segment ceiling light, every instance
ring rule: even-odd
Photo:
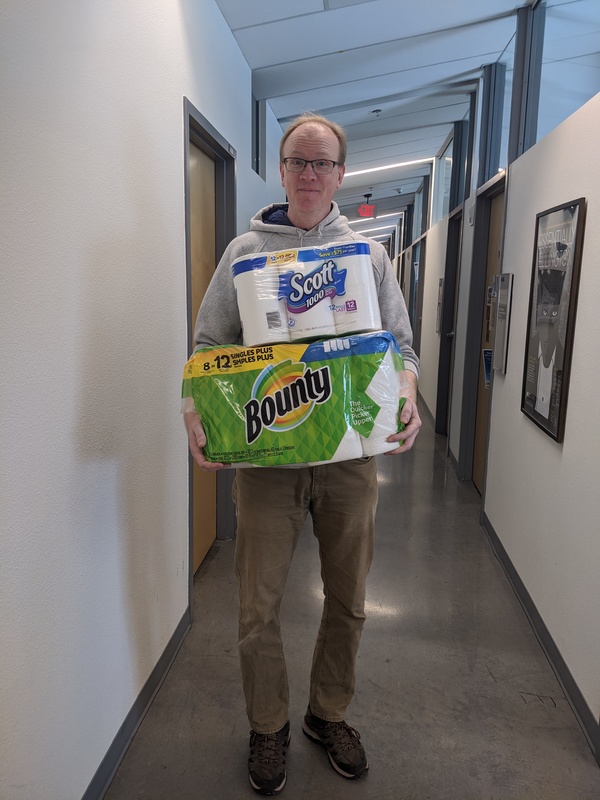
[[[433,163],[434,159],[430,158],[422,159],[404,162],[388,165],[375,167],[367,169],[348,172],[345,175],[346,178],[385,170],[393,169],[420,164]]]
[[[397,227],[394,225],[385,225],[381,226],[362,230],[358,232],[362,234],[369,232],[384,230],[385,230]]]
[[[385,214],[378,214],[376,218],[378,220],[391,217],[399,217],[404,215],[404,211],[397,211],[397,212]],[[362,223],[371,220],[375,219],[375,217],[369,217],[365,218],[360,218],[352,220],[348,220],[348,224],[353,224]]]

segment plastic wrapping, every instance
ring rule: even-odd
[[[192,396],[183,396],[181,400],[181,408],[180,410],[182,414],[193,412],[198,413]]]
[[[409,386],[399,348],[391,332],[381,331],[303,344],[283,344],[248,347],[230,345],[197,350],[185,366],[182,393],[184,400],[192,397],[208,438],[204,453],[208,460],[243,466],[313,465],[362,457],[395,449],[400,443],[384,441],[388,436],[402,430],[399,415]]]
[[[242,325],[244,346],[302,341],[339,336],[357,332],[376,331],[381,328],[381,319],[368,242],[332,244],[322,248],[310,247],[243,256],[232,263],[232,273]]]

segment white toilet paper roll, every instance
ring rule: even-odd
[[[388,349],[380,366],[366,390],[366,394],[378,405],[380,409],[375,419],[373,427],[368,437],[361,436],[361,443],[363,455],[368,456],[387,452],[398,447],[397,443],[386,442],[388,436],[397,432],[398,428],[398,416],[401,391],[401,383],[399,374],[396,370],[391,350]]]
[[[259,269],[254,269],[241,273],[234,278],[237,295],[237,301],[242,325],[244,345],[251,346],[289,342],[290,338],[285,301],[279,298],[279,269],[266,266]]]
[[[328,298],[325,298],[308,309],[293,314],[289,309],[287,315],[290,338],[291,342],[316,338],[325,338],[337,335],[336,331],[333,313],[330,307],[330,302]]]
[[[291,342],[331,337],[336,335],[334,318],[331,302],[335,291],[334,286],[336,270],[334,261],[320,256],[317,248],[302,248],[297,251],[298,256],[296,262],[287,264],[280,274],[279,296],[285,298]]]
[[[347,271],[345,285],[345,295],[335,298],[334,315],[335,327],[337,336],[358,332],[376,331],[381,329],[381,319],[376,286],[369,253],[352,255],[344,259],[343,266]]]

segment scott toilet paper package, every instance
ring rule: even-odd
[[[381,319],[368,242],[332,244],[322,248],[308,247],[269,253],[245,255],[232,263],[233,278],[242,325],[244,344],[248,346],[340,336],[355,332],[376,331],[381,328]]]
[[[384,441],[388,436],[403,429],[398,417],[408,386],[402,357],[392,333],[381,331],[302,344],[295,343],[249,347],[229,345],[198,350],[185,365],[182,397],[192,399],[205,427],[207,442],[204,452],[208,460],[243,466],[270,466],[314,464],[346,460],[388,451],[400,445]]]

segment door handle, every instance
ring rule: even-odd
[[[445,335],[447,339],[453,339],[455,335],[455,331],[451,331],[445,334]]]

